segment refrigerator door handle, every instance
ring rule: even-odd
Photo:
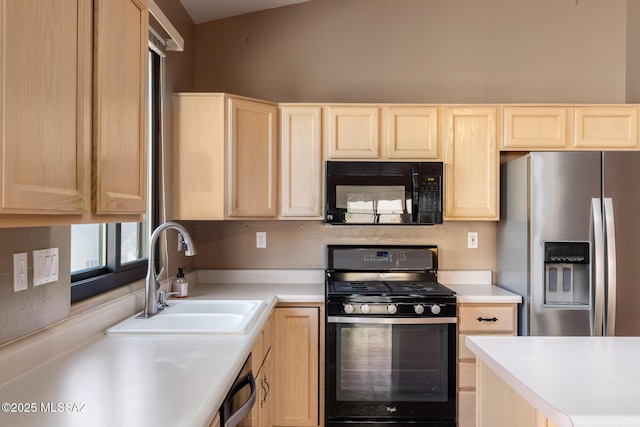
[[[607,314],[604,321],[605,333],[606,336],[615,336],[616,296],[616,249],[615,228],[613,203],[611,198],[604,198],[604,218],[606,245],[607,262],[606,267],[606,288]]]
[[[592,335],[599,336],[603,336],[604,318],[604,300],[605,286],[604,282],[605,278],[604,265],[604,233],[602,213],[602,206],[600,198],[592,198],[591,212],[592,222],[591,239],[594,245],[594,281],[595,285],[594,294],[594,317]]]

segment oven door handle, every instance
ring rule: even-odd
[[[358,317],[336,316],[328,316],[327,319],[328,323],[368,324],[394,324],[415,325],[444,324],[453,324],[457,323],[457,317],[443,317],[407,318],[385,317]]]

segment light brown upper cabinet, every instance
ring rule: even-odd
[[[0,226],[29,226],[124,220],[138,220],[145,210],[146,138],[146,91],[148,15],[146,0],[58,0],[53,8],[49,1],[0,0],[0,7],[4,12],[0,26],[0,92],[0,134],[2,138],[2,170],[0,181]]]
[[[500,150],[509,151],[525,151],[604,150],[636,150],[640,148],[638,141],[638,106],[632,105],[567,105],[563,106],[506,106],[502,108],[503,126]]]
[[[326,158],[332,160],[433,160],[440,158],[438,126],[438,108],[430,106],[402,105],[370,105],[334,105],[326,107],[325,119],[326,139],[327,143]]]
[[[284,219],[323,219],[322,209],[323,179],[324,175],[322,160],[322,108],[318,106],[294,106],[280,105],[280,138],[281,142],[280,153],[280,217]]]
[[[240,98],[230,97],[229,102],[229,134],[228,145],[229,207],[228,216],[233,217],[265,217],[272,218],[276,217],[277,189],[277,105]]]
[[[503,112],[503,135],[501,147],[504,150],[560,150],[567,149],[568,133],[567,121],[568,111],[567,107],[504,107]]]
[[[144,213],[146,209],[146,158],[148,43],[148,13],[147,0],[95,0],[94,35],[95,39],[94,78],[94,165],[93,170],[95,191],[94,208],[95,213]]]
[[[445,207],[444,220],[497,220],[499,216],[499,156],[496,130],[497,126],[497,107],[476,107],[445,108]]]
[[[638,149],[638,108],[631,106],[622,106],[600,107],[595,106],[591,107],[575,107],[575,137],[574,146],[578,149]]]
[[[423,106],[394,106],[383,108],[383,130],[384,146],[386,150],[386,158],[393,160],[414,159],[431,160],[440,159],[438,131],[438,108]]]
[[[277,144],[277,106],[272,103],[218,93],[176,93],[173,98],[174,186],[174,218],[185,220],[255,219],[276,218]]]
[[[325,122],[327,146],[327,159],[335,160],[344,159],[378,159],[380,155],[379,141],[380,137],[380,108],[376,106],[356,106],[344,105],[342,106],[327,106],[325,110]]]
[[[91,128],[92,4],[90,0],[59,0],[54,5],[41,1],[1,0],[0,8],[5,13],[0,19],[0,93],[2,97],[0,104],[0,127],[2,139],[1,184],[0,210],[4,213],[36,214],[41,213],[59,213],[80,214],[89,211],[91,204]]]

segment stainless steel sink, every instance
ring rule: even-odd
[[[246,334],[259,316],[266,307],[266,302],[259,300],[169,300],[170,306],[152,317],[140,319],[134,316],[127,319],[107,330],[107,334],[112,335],[169,334]]]

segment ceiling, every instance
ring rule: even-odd
[[[270,9],[308,1],[310,0],[180,0],[182,4],[191,17],[195,24],[201,23],[224,18],[248,13],[257,11]]]

